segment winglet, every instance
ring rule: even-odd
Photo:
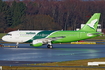
[[[94,14],[89,20],[80,30],[81,31],[92,31],[96,32],[98,23],[99,23],[100,15],[102,14],[98,13],[94,13]]]

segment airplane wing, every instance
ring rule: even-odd
[[[45,39],[51,40],[55,40],[65,38],[65,36],[58,36],[60,37],[55,37],[47,38]]]
[[[37,46],[35,47],[42,46],[44,44],[51,44],[51,40],[52,41],[60,39],[65,38],[65,36],[61,36],[57,37],[45,38],[33,40],[33,43],[32,41],[31,46]]]
[[[54,37],[48,38],[36,39],[41,41],[45,43],[46,43],[56,40],[61,39],[66,37],[64,36],[60,36],[58,37]]]

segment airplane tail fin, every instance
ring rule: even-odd
[[[88,21],[80,30],[81,31],[92,31],[96,32],[99,21],[100,17],[101,14],[99,13],[94,13],[94,14]]]

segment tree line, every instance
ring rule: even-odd
[[[86,23],[89,18],[95,13],[101,13],[101,17],[100,24],[101,24],[103,29],[105,28],[105,10],[105,1],[103,0],[86,0],[88,1],[80,0],[21,0],[23,1],[17,0],[12,0],[4,1],[0,0],[0,32],[7,32],[11,30],[23,29],[26,30],[63,30],[75,30],[76,28],[80,28],[80,25]]]

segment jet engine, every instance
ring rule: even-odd
[[[43,42],[39,40],[33,40],[33,42],[29,45],[31,46],[38,47],[43,45]]]

